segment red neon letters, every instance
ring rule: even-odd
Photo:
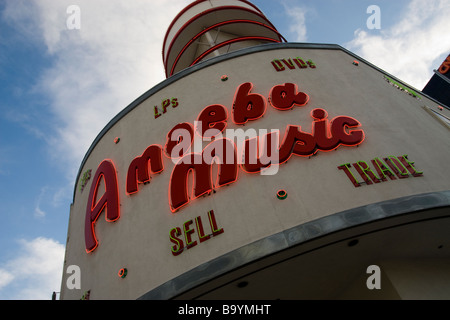
[[[104,209],[106,209],[105,215],[106,221],[111,222],[115,221],[119,219],[120,213],[119,195],[117,177],[115,166],[111,160],[104,160],[99,166],[94,177],[90,191],[86,210],[85,227],[85,236],[86,252],[92,252],[99,245],[95,235],[94,227],[97,220]],[[103,177],[105,191],[102,197],[97,201],[99,186]]]
[[[261,94],[249,93],[254,85],[251,83],[244,83],[237,89],[234,101],[233,110],[233,119],[234,123],[239,124],[244,124],[251,120],[255,120],[263,116],[266,110],[266,100]]]
[[[150,173],[158,173],[162,172],[164,168],[162,160],[162,147],[158,145],[151,145],[146,149],[142,155],[134,159],[131,163],[128,170],[126,186],[126,190],[128,194],[132,194],[138,192],[138,183],[145,183],[149,182],[151,178]]]
[[[180,160],[174,167],[170,181],[169,192],[169,201],[172,212],[175,212],[190,201],[190,197],[194,199],[204,194],[211,192],[214,186],[219,187],[229,184],[236,181],[238,173],[238,165],[235,144],[230,140],[223,138],[212,142],[205,147],[201,154],[193,153],[187,155]],[[194,188],[193,192],[189,192],[188,187],[188,176],[191,171],[194,173]],[[217,174],[217,178],[213,182],[212,171],[212,166],[217,158],[219,169]]]
[[[335,149],[340,145],[353,146],[359,145],[364,139],[364,132],[360,129],[355,129],[361,125],[357,120],[344,116],[339,116],[330,121],[327,120],[327,112],[322,109],[315,109],[310,113],[314,120],[312,133],[303,132],[300,126],[288,125],[282,142],[278,149],[273,147],[274,144],[278,146],[278,140],[273,132],[266,135],[262,143],[258,143],[256,138],[246,140],[244,150],[245,154],[243,166],[244,171],[252,173],[259,172],[264,168],[274,164],[281,164],[288,160],[292,155],[302,156],[306,157],[311,156],[319,150],[324,151],[329,151]],[[270,154],[270,150],[278,150],[278,155],[274,157]],[[267,157],[261,162],[260,155]]]
[[[303,106],[307,104],[309,100],[309,96],[302,92],[298,92],[297,84],[286,83],[283,85],[274,86],[271,91],[270,95],[270,99],[271,105],[275,108],[279,110],[290,110],[295,104],[299,106]]]
[[[184,155],[188,152],[193,141],[194,135],[194,130],[193,126],[189,123],[180,123],[173,127],[168,134],[165,147],[165,152],[166,156],[170,158],[177,159]]]
[[[212,139],[215,135],[214,133],[218,134],[219,132],[223,132],[227,125],[226,120],[227,122],[228,114],[227,109],[221,105],[210,105],[203,110],[199,115],[196,122],[201,123],[201,129],[196,127],[196,132],[202,137],[206,139]]]
[[[245,140],[241,150],[236,147],[234,139],[223,138],[221,134],[227,126],[228,112],[224,106],[215,104],[203,109],[198,116],[195,126],[187,122],[176,125],[168,133],[165,147],[155,144],[149,146],[143,153],[132,160],[128,168],[126,179],[126,194],[131,196],[139,191],[139,184],[150,183],[151,175],[164,171],[163,155],[177,162],[172,171],[169,184],[168,196],[170,211],[175,212],[199,196],[210,193],[216,188],[235,182],[238,177],[239,168],[249,173],[260,172],[268,166],[282,164],[293,155],[308,157],[319,151],[330,151],[342,145],[349,146],[356,146],[364,141],[364,132],[356,119],[346,116],[338,116],[329,121],[326,109],[317,108],[311,111],[312,123],[310,132],[304,131],[299,125],[288,125],[282,139],[277,130],[269,133],[261,138],[257,137]],[[90,192],[86,213],[86,251],[91,253],[97,246],[94,229],[94,225],[100,214],[106,208],[106,221],[116,221],[119,217],[119,200],[116,171],[111,160],[104,160],[97,169]],[[256,120],[263,116],[267,108],[267,101],[264,96],[252,92],[253,84],[248,82],[240,85],[235,92],[231,117],[234,123],[240,125]],[[294,106],[303,107],[309,102],[309,96],[292,83],[284,83],[273,87],[268,96],[269,103],[274,109],[282,111],[291,110]],[[211,141],[203,150],[191,152],[196,132],[202,141]],[[190,241],[191,228],[190,224],[183,227],[187,246],[194,246],[194,241]],[[100,200],[96,202],[99,186],[102,176],[105,183],[105,191]],[[177,99],[167,100],[163,101],[163,114],[168,106],[177,107]],[[172,242],[184,232],[179,227],[171,230]],[[200,241],[206,237],[201,231],[201,221],[196,220]],[[372,178],[371,171],[362,165],[359,169]],[[193,190],[188,189],[189,176],[193,176]],[[217,165],[217,175],[213,178],[213,165]],[[348,167],[341,168],[347,173]]]

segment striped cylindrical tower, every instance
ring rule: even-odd
[[[189,5],[176,16],[170,25],[165,36],[163,46],[163,61],[167,77],[201,61],[229,52],[248,47],[266,43],[286,41],[272,24],[256,6],[245,0],[197,0]]]

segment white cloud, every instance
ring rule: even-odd
[[[305,7],[296,6],[290,5],[283,3],[284,9],[289,21],[291,21],[289,28],[289,32],[295,37],[290,41],[297,42],[307,42],[306,14],[310,11]]]
[[[35,205],[34,216],[37,218],[43,218],[46,216],[46,212],[44,212],[41,208],[41,204],[46,192],[48,188],[49,187],[46,187],[42,188]]]
[[[10,22],[19,27],[23,35],[30,39],[44,44],[50,56],[54,58],[54,64],[44,72],[36,85],[36,89],[46,94],[51,102],[50,111],[56,120],[52,128],[55,135],[47,139],[55,161],[69,169],[69,179],[74,179],[82,158],[96,136],[113,117],[135,99],[156,84],[165,79],[161,54],[163,38],[170,23],[177,13],[191,1],[187,0],[160,0],[156,1],[144,0],[111,0],[76,0],[76,4],[80,9],[81,29],[68,30],[66,20],[72,15],[67,13],[67,8],[75,3],[70,0],[43,0],[31,2],[27,0],[8,0],[4,15]]]
[[[63,268],[64,254],[65,250],[63,245],[54,240],[46,238],[40,237],[30,241],[23,240],[19,240],[20,248],[15,257],[0,265],[0,299],[5,300],[47,300],[51,299],[52,292],[60,290]]]
[[[34,216],[37,218],[44,218],[46,216],[46,212],[45,212],[40,208],[39,203],[35,208]]]
[[[0,269],[0,293],[1,291],[1,290],[12,282],[14,278],[14,275],[6,270],[2,269]]]
[[[48,212],[52,213],[54,211],[52,209],[58,208],[65,205],[71,201],[71,197],[73,190],[73,181],[69,182],[71,183],[62,184],[56,187],[46,185],[46,186],[41,187],[40,191],[36,199],[34,209],[34,217],[40,219],[46,218]]]
[[[412,0],[402,13],[399,13],[399,18],[396,24],[387,29],[382,28],[379,33],[369,33],[363,30],[356,30],[354,39],[346,44],[347,48],[381,68],[420,90],[424,87],[433,74],[432,70],[437,69],[450,51],[450,43],[448,35],[450,28],[450,0]],[[383,7],[380,12],[383,18]]]

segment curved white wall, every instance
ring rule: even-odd
[[[86,254],[84,233],[87,202],[93,179],[89,180],[82,192],[78,180],[71,210],[66,251],[65,267],[77,264],[81,269],[81,290],[69,290],[65,285],[67,274],[63,277],[61,299],[78,299],[89,289],[91,299],[135,299],[168,281],[198,266],[246,245],[292,227],[352,208],[406,196],[449,189],[450,173],[447,169],[450,154],[449,131],[425,110],[424,106],[437,110],[437,104],[425,97],[417,99],[388,83],[380,71],[361,61],[357,67],[353,63],[356,57],[336,47],[315,48],[299,45],[286,46],[276,45],[267,50],[253,50],[230,59],[225,57],[195,70],[189,69],[177,77],[164,82],[155,93],[147,97],[118,121],[110,124],[110,129],[99,138],[80,169],[80,174],[92,169],[92,178],[102,160],[111,159],[117,171],[120,217],[116,222],[105,222],[105,213],[101,214],[94,228],[100,245],[92,252]],[[311,110],[318,108],[326,109],[329,119],[339,116],[349,116],[360,122],[366,138],[358,147],[341,146],[330,152],[318,151],[314,157],[293,156],[288,162],[280,165],[275,175],[248,174],[239,168],[237,181],[226,186],[217,188],[215,193],[195,199],[174,213],[170,210],[168,190],[174,163],[164,155],[164,170],[158,174],[152,174],[150,184],[139,184],[139,191],[131,196],[126,193],[126,180],[130,163],[154,143],[164,147],[167,133],[176,125],[185,122],[193,123],[204,108],[216,104],[224,105],[228,112],[227,129],[279,129],[283,137],[287,125],[299,125],[304,132],[310,132],[313,121]],[[267,101],[267,109],[263,117],[249,122],[244,126],[232,123],[232,110],[237,88],[247,81],[253,84],[252,93],[258,93],[267,99],[273,87],[287,83],[296,84],[301,92],[307,93],[310,98],[306,106],[294,106],[290,111],[281,111],[274,108]],[[344,171],[337,169],[340,165],[390,156],[406,155],[424,175],[354,187]],[[175,257],[171,250],[170,231],[177,227],[182,228],[190,219],[194,223],[186,228],[195,230],[191,238],[199,243]],[[209,210],[214,210],[217,226],[225,231],[200,244],[194,218],[200,216],[207,230]],[[312,61],[316,68],[288,68],[289,61],[297,57]],[[171,106],[155,120],[155,105],[162,111],[162,101],[174,98],[178,103],[175,109]],[[278,71],[271,62],[286,59],[283,71]],[[288,196],[285,200],[277,199],[276,194],[279,189],[287,190]],[[128,274],[123,280],[117,273],[122,268],[127,268]],[[222,81],[221,75],[227,75],[228,81]],[[357,172],[353,171],[358,180],[363,181]],[[121,140],[117,143],[113,142],[117,136]]]

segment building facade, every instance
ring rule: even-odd
[[[438,101],[442,104],[449,106],[450,104],[450,54],[442,63],[438,69],[433,71],[435,72],[423,90],[424,93],[430,96]]]
[[[109,122],[93,142],[80,166],[71,207],[60,299],[206,299],[450,299],[450,171],[447,166],[450,155],[449,124],[435,113],[450,117],[450,111],[434,100],[338,45],[288,43],[257,7],[245,0],[199,0],[192,3],[175,18],[167,32],[163,47],[163,60],[168,78],[134,101]],[[70,265],[81,269],[80,289],[67,288],[72,274],[65,272]]]

